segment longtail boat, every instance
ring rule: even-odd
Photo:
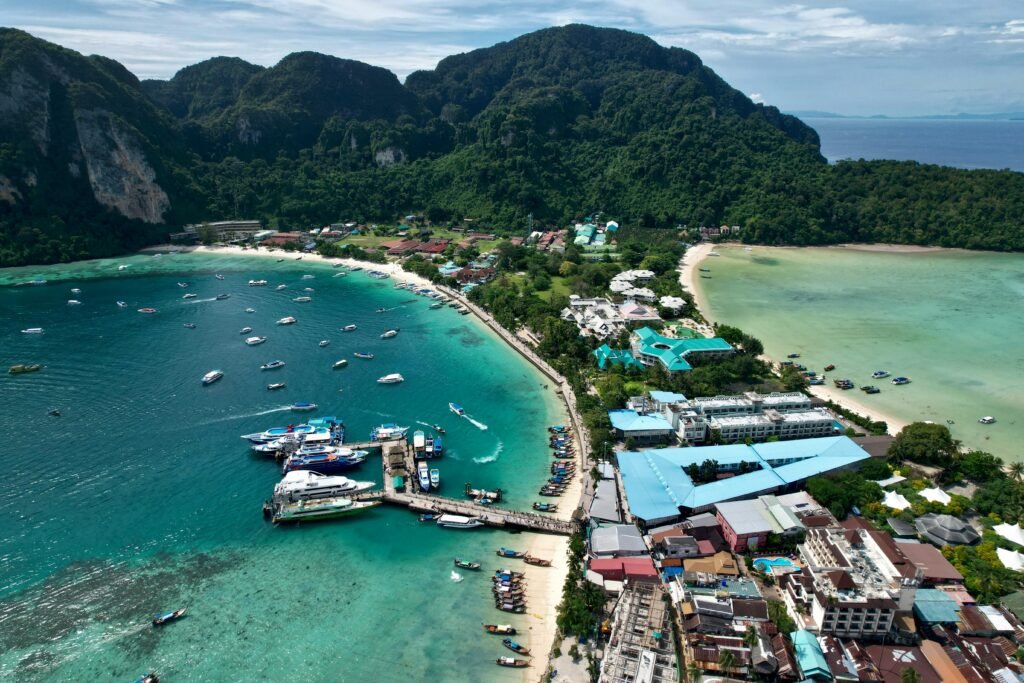
[[[551,567],[551,561],[526,555],[523,559],[527,564],[544,567]]]
[[[454,558],[454,565],[459,568],[470,570],[479,570],[481,567],[480,563],[476,562],[471,562],[462,560],[458,558]]]
[[[528,667],[530,663],[526,660],[523,660],[511,657],[504,657],[504,656],[495,660],[499,666],[514,668],[519,668]]]
[[[483,624],[483,629],[489,633],[503,635],[516,635],[517,631],[513,626],[509,625],[487,624]]]
[[[507,648],[519,654],[530,656],[530,650],[517,643],[509,638],[502,639],[502,644]]]

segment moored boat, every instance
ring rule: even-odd
[[[339,359],[333,363],[332,368],[335,369],[339,369],[347,366],[348,362],[347,359]]]
[[[246,339],[245,342],[248,345],[253,346],[258,345],[263,343],[268,339],[264,336],[254,336]]]
[[[358,327],[354,324],[350,324],[343,327],[341,331],[350,332],[355,331]]]
[[[28,328],[20,330],[24,334],[42,334],[44,331],[44,329],[40,327],[35,327],[33,328]]]
[[[430,480],[428,468],[425,462],[422,461],[418,463],[417,470],[417,480],[420,490],[426,492],[430,492]]]
[[[266,388],[271,391],[277,390],[285,388],[286,383],[274,383],[268,384]]]
[[[289,325],[297,323],[297,319],[291,316],[287,316],[280,319],[275,324],[282,325]]]
[[[127,302],[118,300],[117,302],[116,300],[116,305],[120,308],[127,308],[128,306]]]
[[[509,638],[506,638],[501,641],[505,647],[519,654],[530,656],[530,650],[519,644]]]
[[[551,567],[551,561],[531,556],[527,554],[523,558],[526,563],[531,565],[545,567]]]
[[[8,374],[23,374],[35,372],[41,370],[44,366],[41,364],[17,364],[9,367]]]
[[[138,312],[144,314],[152,314],[157,312],[158,311],[154,308],[149,307],[146,307],[138,309]]]
[[[437,525],[445,528],[458,529],[472,529],[484,526],[484,522],[478,518],[451,514],[442,514],[437,521]]]
[[[394,423],[386,423],[374,428],[371,432],[371,440],[378,441],[389,440],[399,438],[404,438],[408,431],[408,427],[400,426]]]
[[[984,416],[979,419],[979,423],[984,424],[993,424],[996,422],[996,418],[989,416]]]
[[[892,385],[898,385],[896,386],[909,384],[911,381],[909,377],[900,376],[891,380]]]
[[[290,405],[291,410],[296,411],[309,411],[316,410],[318,407],[316,403],[306,402],[297,402]]]
[[[533,509],[540,512],[553,512],[557,511],[558,505],[554,503],[548,503],[535,502],[533,505]]]
[[[877,370],[872,373],[871,377],[874,379],[881,379],[889,376],[891,374],[885,370]]]
[[[432,490],[438,490],[440,487],[440,474],[439,469],[435,468],[429,469],[429,480],[430,486]]]
[[[282,479],[275,485],[273,495],[275,502],[317,498],[342,496],[368,490],[374,487],[376,483],[369,481],[357,481],[344,476],[326,475],[310,470],[294,470],[286,473]]]
[[[876,394],[880,393],[880,389],[878,387],[871,385],[861,386],[861,390],[868,394]]]
[[[221,379],[225,374],[220,370],[214,370],[205,374],[202,379],[202,384],[207,385],[211,384]]]
[[[366,511],[381,504],[381,501],[354,501],[349,498],[335,497],[327,498],[306,499],[277,506],[272,517],[273,523],[295,522],[328,519],[336,518]]]
[[[248,334],[252,332],[252,328],[247,326],[242,328],[239,333],[242,334]]]
[[[510,625],[488,624],[482,624],[485,631],[492,634],[505,635],[516,635],[517,633],[516,629]]]
[[[390,329],[381,334],[380,337],[382,339],[386,339],[394,337],[398,334],[400,330],[396,328],[397,329]]]
[[[228,293],[222,293],[215,296],[215,300],[226,300],[232,296]]]
[[[454,558],[454,565],[459,568],[469,570],[478,570],[482,567],[479,562],[473,562],[462,560],[458,558]]]
[[[310,302],[312,301],[312,297],[303,295],[305,296],[300,296],[293,299],[294,302],[303,303]]]
[[[437,424],[433,424],[432,427],[436,432],[440,434],[444,434],[446,433],[444,428]]]
[[[824,366],[824,370],[827,372],[830,371],[835,370],[836,366],[835,365],[830,363]]]
[[[378,378],[377,382],[381,384],[395,384],[399,383],[404,382],[404,377],[399,373],[392,373]]]
[[[185,615],[187,608],[183,607],[177,610],[156,615],[152,618],[152,626],[160,626],[169,623],[178,619]]]
[[[269,283],[265,280],[248,280],[248,286],[253,287],[265,286]]]
[[[270,370],[279,368],[284,367],[286,363],[281,360],[274,360],[265,364],[261,365],[261,370]]]
[[[499,556],[507,558],[522,558],[525,556],[525,552],[517,551],[503,547],[502,547],[495,552]]]
[[[373,359],[375,354],[367,352],[355,352],[353,355],[358,358],[365,359]]]

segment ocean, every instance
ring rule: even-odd
[[[875,384],[882,393],[870,396],[855,390],[857,400],[905,421],[928,420],[949,425],[954,436],[975,449],[989,451],[1008,461],[1024,460],[1019,445],[1024,439],[1024,396],[1018,384],[1024,373],[1024,353],[1019,342],[1024,335],[1024,316],[1018,314],[1024,294],[1024,255],[950,250],[898,253],[832,248],[784,248],[721,246],[715,249],[722,256],[704,259],[702,267],[711,268],[711,278],[698,280],[714,321],[737,326],[763,341],[767,354],[776,359],[800,352],[802,363],[820,372],[830,362],[838,367],[829,377],[849,377],[858,386]],[[871,380],[872,371],[882,369],[912,378],[909,385],[893,386],[888,379]],[[996,416],[997,424],[979,425],[980,416]]]
[[[820,134],[822,154],[831,162],[850,158],[907,160],[972,169],[1009,169],[1024,172],[1024,121],[971,120],[808,118],[804,121]]]
[[[544,377],[476,320],[448,309],[428,310],[428,299],[393,289],[395,280],[374,281],[361,272],[338,278],[328,265],[247,257],[182,254],[155,259],[147,256],[0,272],[0,285],[42,276],[51,282],[44,286],[0,287],[0,353],[5,363],[45,363],[41,373],[0,377],[0,414],[6,427],[0,470],[0,679],[25,681],[130,680],[153,669],[166,681],[306,680],[311,681],[520,681],[521,673],[496,667],[493,659],[509,652],[479,627],[482,622],[512,623],[523,631],[518,640],[530,647],[539,616],[502,614],[493,608],[486,571],[453,577],[452,557],[478,560],[489,571],[506,564],[493,554],[498,546],[524,548],[532,535],[485,529],[464,532],[439,529],[408,511],[382,506],[351,519],[273,528],[259,509],[281,475],[275,461],[252,455],[239,435],[302,420],[286,408],[294,401],[312,401],[345,421],[350,442],[363,440],[381,422],[439,423],[447,428],[445,457],[438,461],[444,494],[461,498],[464,484],[506,491],[508,505],[528,508],[549,468],[546,425],[565,421],[564,410]],[[152,614],[188,604],[187,617],[159,630],[148,625]],[[349,477],[381,481],[379,459],[372,457]],[[270,339],[263,345],[247,348],[239,331],[246,325]],[[201,376],[215,367],[226,374],[220,382],[203,388]],[[405,375],[401,385],[377,385],[376,378],[395,371]],[[449,412],[448,401],[460,402],[478,425]],[[287,363],[279,370],[261,372],[259,366],[276,358]],[[312,303],[292,302],[307,286],[315,289]],[[393,340],[378,339],[390,326],[402,330]],[[285,314],[299,318],[293,326],[274,325]],[[268,279],[270,287],[249,288],[248,279]],[[286,390],[267,392],[267,382],[287,382]],[[377,355],[371,362],[352,357],[360,349]],[[20,334],[26,327],[44,327],[44,335]],[[338,358],[350,359],[346,369],[330,369]],[[338,329],[352,322],[359,330],[345,334]],[[137,313],[140,307],[157,308],[153,316]]]

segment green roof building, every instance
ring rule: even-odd
[[[691,362],[698,362],[726,357],[734,353],[733,347],[722,338],[695,338],[679,339],[664,337],[652,328],[644,327],[634,331],[631,337],[632,357],[647,367],[660,362],[669,373],[692,370]]]
[[[642,369],[644,365],[634,359],[629,351],[613,349],[606,344],[604,344],[592,352],[597,360],[599,368],[603,370],[608,368],[611,365],[621,365],[626,368],[634,367]]]

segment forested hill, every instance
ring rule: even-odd
[[[587,211],[602,210],[629,224],[653,226],[743,224],[745,239],[773,244],[818,244],[845,241],[885,241],[1024,251],[1024,173],[961,170],[894,162],[844,162],[832,168],[820,155],[817,134],[798,119],[752,101],[725,82],[688,50],[661,47],[647,37],[623,31],[575,25],[538,31],[502,44],[443,59],[434,70],[411,73],[404,84],[385,69],[317,53],[294,53],[268,68],[221,56],[183,69],[168,81],[140,81],[112,59],[84,56],[15,30],[0,29],[0,265],[61,260],[114,253],[156,240],[187,221],[257,217],[292,228],[345,220],[384,221],[405,213],[425,211],[435,221],[472,215],[479,225],[521,231],[529,213],[541,224],[561,225]]]

